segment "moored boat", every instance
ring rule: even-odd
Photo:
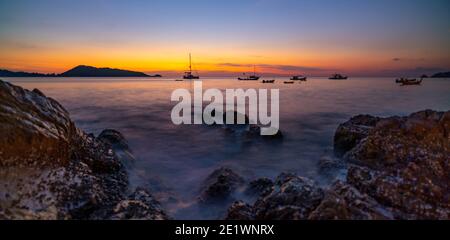
[[[198,79],[201,78],[197,75],[193,75],[192,72],[191,56],[191,55],[189,52],[189,71],[186,71],[183,77],[183,79]]]
[[[284,81],[284,84],[293,84],[295,82],[293,81]]]
[[[306,81],[307,79],[307,77],[300,75],[295,75],[297,76],[293,76],[289,79],[292,80]]]
[[[254,81],[259,80],[260,76],[257,76],[256,74],[256,70],[254,65],[254,71],[253,75],[247,76],[249,77],[245,76],[245,73],[243,73],[244,77],[238,77],[238,80]]]
[[[276,81],[273,79],[271,80],[262,80],[262,83],[273,83]]]
[[[421,85],[423,79],[421,78],[420,80],[414,79],[410,79],[406,81],[401,82],[401,86],[410,85]]]
[[[416,80],[418,79],[412,78],[408,78],[400,77],[402,78],[398,78],[394,81],[397,83],[410,82],[418,81]]]
[[[335,74],[330,77],[328,78],[331,80],[344,80],[348,78],[348,76],[344,76],[340,74]]]

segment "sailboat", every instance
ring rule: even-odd
[[[189,54],[189,71],[186,71],[183,77],[183,79],[199,79],[199,76],[197,75],[193,75],[192,72],[191,54],[190,52]]]
[[[251,75],[247,77],[245,77],[245,73],[244,72],[244,77],[240,78],[242,77],[238,77],[238,80],[259,80],[260,77],[256,75],[256,69],[254,64],[254,71],[253,75]]]

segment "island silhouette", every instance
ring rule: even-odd
[[[0,69],[0,77],[162,77],[158,74],[153,75],[149,75],[141,72],[111,68],[105,67],[99,68],[91,66],[83,65],[79,65],[69,70],[59,74],[53,73],[52,74],[36,73],[23,72],[23,71],[16,72],[5,70]]]

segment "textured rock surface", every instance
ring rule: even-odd
[[[379,204],[373,199],[367,195],[360,192],[352,186],[338,181],[328,190],[324,198],[318,207],[309,215],[308,219],[317,220],[327,220],[331,219],[338,220],[344,220],[348,219],[357,220],[378,220],[393,219],[392,215],[389,210]]]
[[[411,114],[407,117],[395,117],[380,119],[361,142],[344,155],[345,160],[355,164],[348,169],[347,182],[353,185],[359,190],[369,195],[380,203],[393,209],[394,217],[404,219],[450,219],[450,127],[450,112],[439,112],[427,110]]]
[[[357,145],[361,140],[367,136],[370,129],[374,127],[379,120],[379,118],[368,115],[359,115],[354,117],[353,117],[348,121],[340,125],[337,129],[335,133],[334,140],[334,151],[337,156],[341,156],[348,151]]]
[[[112,130],[102,133],[101,137],[97,138],[76,128],[75,124],[70,120],[68,112],[54,100],[47,97],[38,90],[28,91],[0,80],[0,150],[0,219],[90,219],[99,217],[117,219],[123,218],[127,219],[132,218],[165,219],[166,217],[152,198],[139,191],[132,195],[127,197],[128,190],[128,177],[123,164],[124,158],[112,149],[127,152],[131,154],[125,140],[121,134]],[[136,205],[146,210],[140,216],[135,213]],[[107,209],[118,209],[111,212]],[[126,205],[127,201],[131,204]]]
[[[240,186],[244,183],[244,179],[239,175],[232,170],[228,168],[223,167],[216,170],[208,176],[203,185],[199,198],[200,202],[211,203],[229,200],[233,192]]]
[[[60,166],[68,163],[72,138],[77,136],[77,130],[70,119],[67,111],[58,103],[54,100],[46,97],[38,90],[29,91],[0,80],[0,143],[1,147],[0,156],[0,167],[17,166],[33,166],[37,167],[46,166]]]
[[[326,189],[321,189],[310,180],[291,174],[280,174],[270,191],[263,191],[252,206],[243,202],[236,202],[229,208],[227,219],[363,219],[450,219],[450,112],[439,112],[427,110],[411,114],[407,117],[378,118],[367,115],[360,115],[352,118],[338,127],[335,137],[335,154],[344,158],[323,158],[319,163],[319,171],[326,173],[336,168],[346,168],[347,175],[345,181],[337,181]]]

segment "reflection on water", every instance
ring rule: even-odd
[[[168,79],[148,80],[128,78],[124,79],[94,78],[90,79],[64,78],[35,79],[17,78],[4,79],[29,89],[38,88],[47,95],[57,100],[67,109],[78,126],[87,132],[98,134],[105,128],[117,129],[124,134],[129,141],[137,160],[131,179],[133,185],[142,184],[151,186],[164,203],[171,206],[171,213],[177,218],[210,218],[205,209],[201,211],[196,207],[189,207],[194,202],[202,181],[210,173],[219,166],[230,166],[244,176],[250,179],[261,176],[274,177],[282,171],[290,171],[322,181],[317,173],[317,161],[324,155],[331,154],[333,133],[338,124],[346,120],[353,115],[365,113],[381,116],[398,115],[406,115],[412,112],[429,108],[437,110],[450,110],[450,79],[427,79],[422,86],[399,87],[390,78],[355,78],[343,81],[335,81],[319,78],[312,78],[305,82],[288,85],[283,84],[284,78],[278,78],[276,84],[262,84],[256,81],[252,82],[239,81],[232,79],[203,79],[203,88],[276,88],[280,88],[280,127],[285,139],[279,143],[245,141],[238,137],[227,134],[218,127],[195,125],[174,126],[170,119],[170,112],[175,103],[169,101],[171,93],[175,88],[192,88],[191,81],[177,82]],[[181,201],[174,204],[179,207],[174,209],[169,198],[165,197],[168,191]]]

